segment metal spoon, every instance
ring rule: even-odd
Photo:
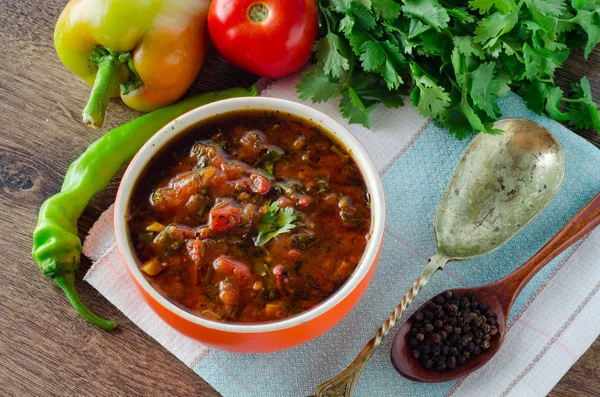
[[[428,370],[421,366],[419,362],[411,357],[407,345],[407,335],[414,321],[413,314],[401,328],[395,338],[391,353],[392,361],[397,371],[406,378],[422,382],[443,382],[457,379],[467,375],[484,365],[497,353],[505,338],[509,313],[516,298],[531,278],[553,259],[600,224],[600,192],[578,213],[569,221],[567,225],[522,266],[505,277],[493,283],[473,288],[466,288],[450,290],[458,296],[465,296],[471,293],[475,293],[481,302],[485,302],[496,315],[498,335],[493,337],[490,348],[473,357],[463,365],[451,370],[439,373],[433,370]]]
[[[469,144],[457,166],[435,215],[434,226],[438,250],[420,276],[388,318],[349,366],[345,370],[316,389],[316,397],[351,397],[356,383],[365,365],[399,318],[436,271],[443,269],[449,261],[460,261],[478,257],[498,249],[533,219],[554,197],[564,177],[566,168],[565,154],[560,144],[550,132],[536,123],[523,119],[513,118],[496,121],[494,127],[505,132],[499,135],[479,134]]]

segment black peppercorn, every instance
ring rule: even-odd
[[[445,345],[441,347],[441,355],[445,357],[447,357],[449,354],[449,346]]]
[[[476,323],[478,327],[481,327],[485,322],[486,324],[486,320],[487,320],[485,316],[479,316],[478,318],[477,316]]]
[[[464,326],[462,330],[464,332],[462,333],[467,333],[471,332],[471,326],[468,324]]]
[[[413,358],[415,359],[419,359],[419,358],[421,354],[418,350],[413,350],[412,355]]]
[[[444,372],[442,371],[446,370],[446,363],[443,361],[439,361],[436,366],[436,370],[439,372]]]
[[[466,363],[467,359],[465,356],[461,355],[462,356],[458,356],[457,361],[458,364],[461,365]]]
[[[485,350],[489,349],[490,345],[490,342],[487,340],[483,341],[483,342],[481,346],[482,349]]]
[[[464,357],[468,359],[469,358],[471,357],[471,353],[467,351],[465,351],[462,353]]]
[[[429,333],[433,332],[434,326],[432,324],[428,324],[423,328],[425,328],[425,332]]]
[[[431,341],[435,344],[440,344],[442,341],[441,335],[437,333],[435,333],[431,335]]]
[[[415,348],[419,345],[419,341],[415,338],[411,338],[410,342],[410,346],[413,348]]]
[[[449,349],[449,353],[450,355],[456,357],[454,356],[458,356],[459,353],[457,348],[455,347],[450,347]]]
[[[447,300],[448,299],[452,298],[453,294],[450,290],[444,292],[444,296]]]
[[[476,329],[473,334],[475,338],[479,339],[483,338],[484,335],[484,331],[481,329]]]
[[[485,323],[486,324],[483,324],[481,329],[484,334],[489,334],[491,327],[489,324]]]
[[[415,338],[420,342],[422,342],[425,338],[425,337],[423,333],[420,333],[416,334]]]
[[[415,319],[420,322],[424,320],[424,316],[422,312],[420,312],[416,314]]]
[[[457,363],[456,357],[449,357],[447,361],[447,368],[450,369],[454,369],[456,367],[456,363]]]
[[[434,364],[432,359],[427,359],[424,364],[425,368],[430,369],[432,368]]]
[[[460,300],[460,307],[461,309],[465,309],[470,308],[470,301],[468,299],[464,298]]]
[[[462,328],[458,327],[454,328],[454,333],[458,335],[460,335],[462,332]]]
[[[438,296],[434,298],[434,302],[439,305],[443,305],[445,302],[445,298],[443,296],[439,295]]]
[[[465,351],[469,352],[473,352],[475,348],[475,344],[472,342],[468,343],[465,347]]]
[[[436,345],[432,347],[432,352],[431,354],[435,357],[439,356],[441,354],[441,350],[440,346]]]
[[[434,327],[438,329],[443,327],[444,324],[442,320],[438,319],[434,321]]]
[[[471,352],[475,355],[479,355],[481,353],[481,349],[480,346],[475,346],[473,352]]]
[[[472,292],[470,294],[469,292],[468,299],[472,301],[476,301],[477,299],[476,294]]]

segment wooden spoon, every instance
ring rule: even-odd
[[[493,283],[474,288],[466,288],[451,290],[454,295],[466,295],[472,292],[476,294],[479,301],[485,302],[496,315],[497,321],[498,334],[492,338],[490,348],[468,360],[465,364],[441,373],[431,369],[426,369],[415,359],[410,354],[408,346],[409,338],[408,333],[414,321],[414,315],[409,318],[396,335],[391,352],[392,363],[401,375],[411,380],[423,382],[443,382],[453,380],[465,376],[481,367],[494,356],[502,344],[506,335],[506,326],[511,308],[518,295],[535,274],[553,259],[600,224],[600,192],[579,212],[569,221],[567,225],[523,265],[507,276]]]

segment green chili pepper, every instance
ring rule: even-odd
[[[72,163],[67,172],[60,192],[46,200],[41,207],[37,226],[33,234],[33,256],[44,274],[54,280],[67,296],[74,308],[87,320],[103,329],[109,330],[115,328],[115,323],[101,318],[94,314],[81,302],[75,287],[75,273],[79,266],[82,249],[81,241],[77,235],[77,223],[79,218],[91,199],[105,188],[121,167],[135,155],[147,140],[170,121],[190,110],[208,103],[233,97],[256,96],[256,87],[249,90],[237,88],[190,97],[175,104],[149,113],[111,131],[96,141],[76,160]]]

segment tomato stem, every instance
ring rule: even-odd
[[[253,3],[248,9],[248,16],[252,22],[259,23],[264,22],[269,16],[269,8],[265,4],[261,3]]]

